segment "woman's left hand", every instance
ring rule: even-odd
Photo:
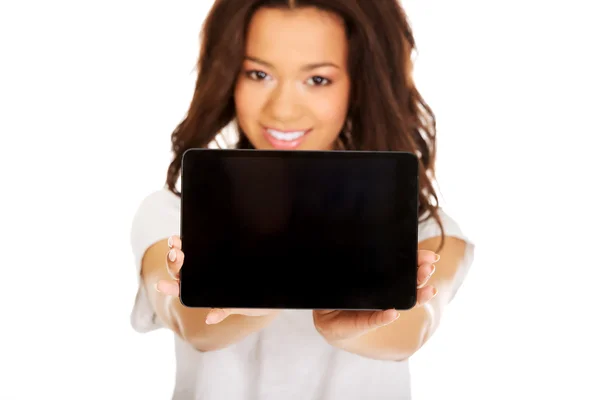
[[[398,311],[391,309],[382,311],[353,311],[331,310],[314,310],[313,315],[315,327],[328,342],[332,342],[341,341],[358,337],[370,331],[389,324],[395,321],[400,315]],[[425,304],[429,301],[437,294],[437,290],[431,285],[427,284],[431,277],[435,271],[435,262],[439,261],[439,256],[431,251],[423,250],[419,250],[418,254],[417,291],[417,306],[421,306]]]

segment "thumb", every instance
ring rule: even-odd
[[[399,313],[393,309],[382,311],[343,311],[323,312],[317,313],[316,318],[318,322],[317,329],[329,339],[327,340],[336,341],[351,339],[361,336],[375,329],[389,324],[393,322],[399,317]]]
[[[232,310],[230,309],[222,309],[218,308],[216,309],[211,309],[207,315],[206,318],[205,322],[210,325],[219,323],[226,319],[228,316],[232,314]]]
[[[370,331],[387,325],[395,321],[399,316],[398,310],[390,309],[391,310],[377,311],[357,311],[354,320],[354,328],[358,331],[365,333]]]

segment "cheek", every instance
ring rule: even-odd
[[[329,131],[333,135],[337,135],[343,126],[346,120],[348,107],[348,100],[349,92],[346,86],[342,86],[337,88],[331,88],[325,95],[315,96],[315,100],[310,103],[313,115],[317,118],[321,126]]]
[[[235,104],[237,117],[240,124],[243,127],[247,126],[249,120],[256,120],[260,114],[262,107],[263,100],[264,95],[261,96],[261,91],[253,89],[251,85],[241,79],[236,85],[234,95]]]

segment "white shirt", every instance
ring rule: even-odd
[[[315,330],[311,310],[305,311],[283,311],[267,328],[248,336],[240,342],[218,351],[200,353],[175,335],[176,361],[176,380],[172,400],[355,400],[406,400],[411,398],[410,378],[408,361],[398,362],[372,360],[337,349],[327,344]],[[180,228],[180,198],[165,188],[150,194],[143,200],[133,220],[131,240],[138,277],[140,273],[142,257],[151,245],[172,235],[178,235]],[[134,329],[142,333],[163,328],[155,314],[141,280],[131,315],[131,322]],[[456,281],[455,292],[461,284],[473,260],[474,245],[463,234],[457,223],[444,212],[440,212],[446,235],[460,238],[466,241],[468,246]],[[419,241],[440,235],[439,226],[432,218],[419,225]]]

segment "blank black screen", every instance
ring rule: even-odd
[[[418,177],[417,159],[410,153],[344,152],[309,152],[196,149],[185,153],[182,169],[181,235],[185,257],[181,273],[181,299],[183,304],[194,307],[321,309],[365,309],[408,308],[413,307],[416,293]]]

